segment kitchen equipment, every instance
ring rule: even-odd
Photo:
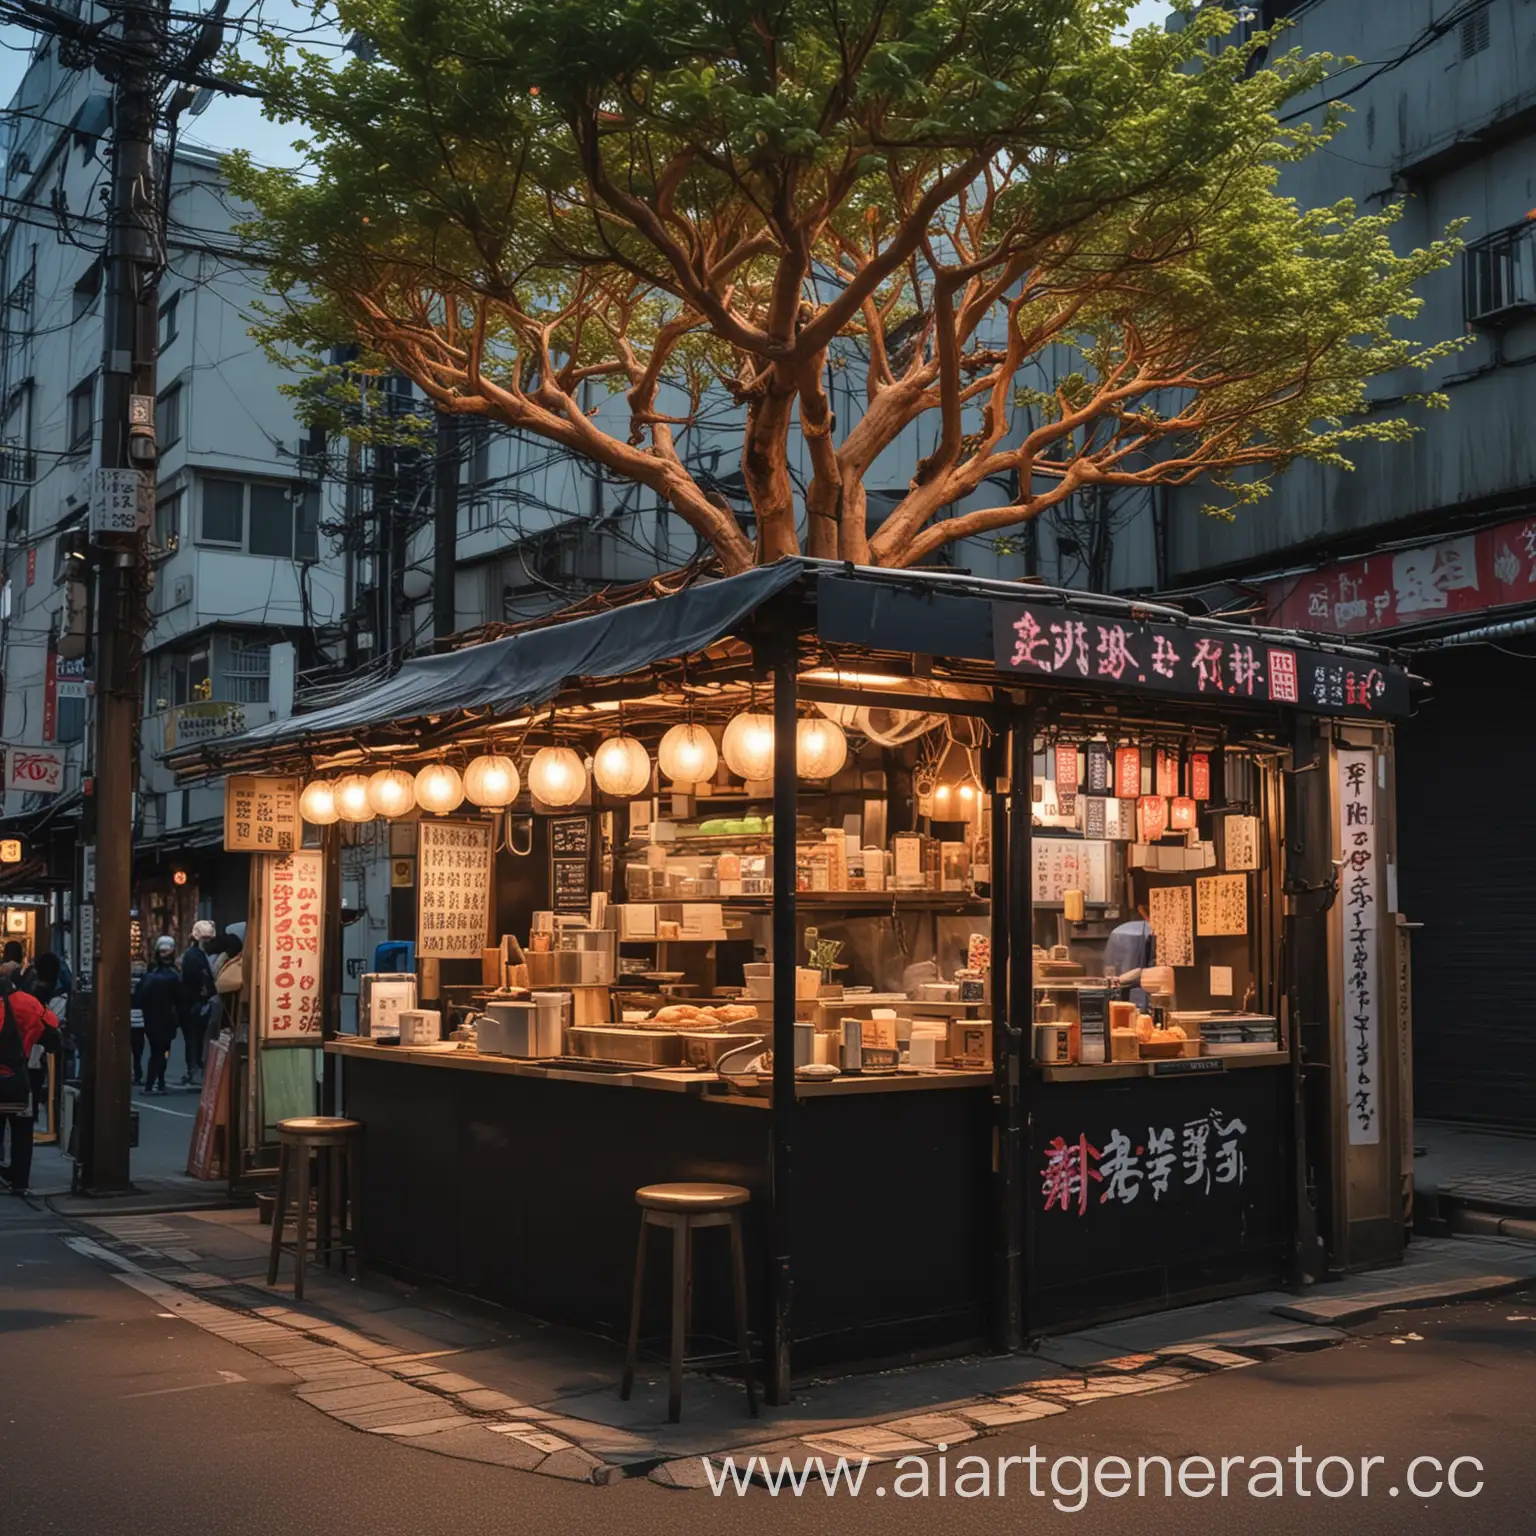
[[[812,1064],[814,1060],[814,1045],[817,1032],[814,1024],[809,1022],[796,1022],[793,1027],[794,1031],[794,1060],[797,1068]]]
[[[863,1046],[863,1020],[852,1018],[846,1018],[841,1021],[841,1042],[840,1065],[844,1072],[856,1073],[862,1070]]]
[[[1034,1025],[1034,1061],[1046,1065],[1073,1065],[1073,1028],[1066,1023],[1045,1023]]]
[[[679,1031],[683,1044],[684,1059],[688,1065],[703,1069],[715,1069],[721,1057],[751,1045],[763,1045],[762,1034],[737,1031],[693,1031],[684,1029]]]
[[[535,1054],[539,1056],[557,1056],[563,1054],[563,1035],[568,994],[557,992],[535,992],[532,998],[536,1011],[537,1033]]]
[[[538,1048],[537,1008],[532,1001],[488,1001],[484,1014],[477,1020],[477,1041],[479,1052],[528,1059],[541,1054]]]
[[[399,1012],[400,1044],[404,1046],[421,1046],[439,1043],[441,1036],[441,1014],[439,1010],[406,1009]]]
[[[624,1062],[650,1067],[681,1066],[685,1053],[685,1037],[677,1030],[661,1028],[637,1028],[614,1025],[577,1025],[568,1030],[570,1054],[574,1056]]]

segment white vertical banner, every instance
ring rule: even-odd
[[[259,929],[260,955],[258,1016],[262,1046],[282,1044],[315,1045],[321,1040],[323,984],[324,855],[316,850],[261,854],[262,904]]]
[[[1380,877],[1376,815],[1376,752],[1340,749],[1337,755],[1337,786],[1342,864],[1337,905],[1341,921],[1343,981],[1344,1062],[1341,1076],[1347,1090],[1348,1139],[1351,1145],[1376,1145],[1381,1141],[1380,1048],[1381,979],[1379,945],[1380,915]]]

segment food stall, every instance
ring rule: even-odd
[[[416,825],[410,965],[365,977],[356,1034],[339,1034],[335,960],[325,961],[323,1101],[365,1123],[364,1232],[369,1264],[617,1337],[627,1316],[639,1184],[714,1179],[748,1186],[753,1325],[771,1400],[811,1369],[1017,1347],[1038,1332],[1394,1259],[1403,1245],[1401,1089],[1407,1025],[1394,991],[1391,721],[1409,710],[1409,677],[1381,654],[1115,599],[943,573],[886,571],[798,559],[514,631],[417,662],[351,700],[179,755],[180,773],[302,774],[301,810],[329,859],[388,822],[387,853]],[[697,1327],[725,1336],[728,1298],[698,1273]]]

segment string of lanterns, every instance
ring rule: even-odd
[[[429,764],[414,774],[396,767],[311,780],[300,793],[299,810],[304,820],[315,826],[400,817],[417,807],[430,815],[449,815],[467,800],[478,808],[501,811],[514,803],[522,787],[522,775],[511,757],[487,752],[472,759],[461,773],[446,761]],[[772,776],[776,733],[771,715],[749,710],[736,715],[725,727],[719,749],[707,728],[691,721],[670,727],[658,744],[655,767],[675,785],[700,784],[714,779],[722,754],[728,770],[745,780],[764,781]],[[652,784],[652,759],[642,741],[622,732],[603,739],[588,763],[568,745],[538,748],[527,765],[527,787],[539,803],[558,808],[574,805],[587,794],[588,773],[605,794],[628,799],[644,793]],[[850,751],[845,733],[836,723],[818,716],[796,722],[796,770],[801,778],[819,780],[833,778],[845,766]]]

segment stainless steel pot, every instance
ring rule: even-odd
[[[681,1065],[684,1060],[684,1038],[676,1030],[653,1029],[605,1025],[572,1026],[567,1032],[570,1053],[575,1056],[656,1067]]]

